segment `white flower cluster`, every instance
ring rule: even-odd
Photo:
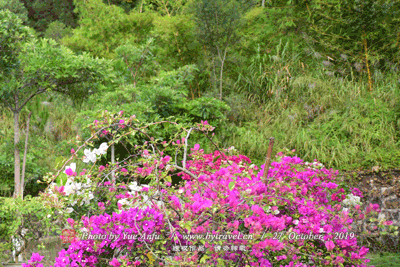
[[[90,188],[91,180],[87,178],[87,179],[86,183],[80,183],[74,182],[70,176],[67,180],[66,184],[64,186],[64,191],[68,197],[70,194],[75,194],[79,196],[84,194],[87,188]],[[82,203],[81,201],[80,206],[84,204],[89,206],[90,202],[94,197],[93,193],[89,190],[88,196],[84,197]],[[51,196],[56,196],[51,188],[54,188],[55,184],[53,183],[49,186],[49,192]],[[70,207],[65,210],[66,213],[70,213],[74,210],[72,209],[74,208]],[[77,200],[76,200],[70,205],[74,206],[77,204]]]
[[[319,169],[321,169],[325,167],[322,163],[314,162],[313,163],[305,162],[305,166],[308,166],[314,170]]]
[[[148,207],[151,207],[152,203],[150,199],[142,190],[145,187],[149,187],[148,185],[144,185],[140,186],[137,185],[137,182],[133,182],[127,187],[131,190],[129,193],[130,195],[135,196],[135,192],[141,193],[142,199],[142,201],[136,201],[133,205],[133,201],[126,198],[123,198],[118,201],[121,205],[126,206],[126,208],[137,207],[144,209]],[[161,201],[155,201],[156,205],[159,207],[163,206],[163,202]],[[158,191],[154,194],[156,195],[159,193]]]
[[[356,196],[352,194],[349,194],[345,200],[343,200],[343,203],[346,205],[353,206],[360,205],[362,204],[360,200],[360,197]]]
[[[237,151],[234,146],[232,146],[228,148],[227,151],[230,152],[236,152]]]
[[[271,213],[271,212],[275,214],[276,215],[280,213],[280,211],[278,210],[272,211],[270,206],[266,206],[265,212],[267,213]]]
[[[96,155],[102,155],[106,154],[106,151],[108,147],[107,143],[102,143],[98,149],[94,149],[93,151],[90,151],[90,149],[85,149],[84,151],[85,157],[83,160],[83,162],[87,163],[91,162],[95,163],[96,159],[97,161]]]

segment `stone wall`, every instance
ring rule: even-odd
[[[364,196],[361,200],[363,204],[363,211],[370,203],[379,205],[381,212],[377,215],[371,217],[378,219],[384,218],[389,221],[393,221],[393,225],[398,226],[400,231],[400,170],[392,170],[379,172],[378,169],[374,171],[366,172],[355,172],[339,173],[338,178],[339,180],[344,181],[351,187],[356,187],[360,189]],[[356,227],[357,231],[361,232],[366,230],[371,231],[375,237],[371,238],[367,238],[364,236],[357,236],[365,247],[366,246],[375,251],[385,250],[387,251],[400,252],[400,233],[396,236],[390,237],[381,235],[375,227],[378,223],[369,221],[370,217],[357,223],[353,223],[353,227]]]

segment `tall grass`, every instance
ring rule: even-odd
[[[367,168],[377,165],[384,169],[398,167],[400,163],[399,142],[400,116],[400,104],[399,75],[395,72],[390,72],[384,77],[376,71],[374,89],[372,93],[367,92],[367,84],[358,75],[358,80],[352,78],[327,74],[329,63],[319,64],[324,58],[318,56],[305,73],[302,64],[298,64],[302,58],[295,53],[287,54],[287,43],[282,50],[281,42],[272,55],[261,54],[259,47],[255,57],[251,59],[252,64],[247,75],[248,78],[238,90],[250,102],[246,109],[238,116],[249,117],[236,125],[226,124],[226,134],[219,139],[225,144],[233,145],[243,153],[259,163],[263,163],[268,145],[268,141],[271,136],[276,138],[274,149],[277,152],[285,147],[296,150],[299,156],[308,161],[319,159],[325,166],[343,170]],[[250,85],[257,89],[249,92]],[[256,97],[252,94],[260,94]]]

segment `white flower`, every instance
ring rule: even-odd
[[[149,199],[150,198],[146,195],[141,196],[143,197],[143,202],[146,203]]]
[[[96,154],[90,151],[90,149],[85,149],[84,151],[85,157],[82,162],[89,163],[89,161],[93,162],[94,164],[96,160]]]
[[[298,225],[299,221],[300,220],[295,220],[292,222],[296,225]]]
[[[93,193],[91,191],[88,196],[89,200],[92,200],[94,197]]]
[[[342,211],[348,211],[348,208],[343,208]]]
[[[346,205],[353,205],[351,206],[361,205],[360,197],[356,196],[352,195],[354,194],[349,194],[345,200],[343,200],[343,203]]]
[[[105,143],[102,143],[98,149],[96,150],[96,154],[98,155],[102,155],[106,154],[106,151],[108,147],[107,143],[103,142]]]
[[[73,184],[73,187],[75,191],[78,191],[82,189],[82,184],[80,183],[77,183]]]
[[[131,202],[126,199],[121,199],[117,202],[120,203],[122,205],[128,205],[133,204]]]
[[[65,192],[67,196],[71,194],[73,191],[73,181],[70,179],[68,179],[64,187],[64,192]]]
[[[134,183],[130,183],[132,184],[128,186],[129,189],[134,192],[137,191],[137,192],[141,191],[142,187],[138,186],[137,183],[138,182],[132,182]]]
[[[50,218],[51,216],[51,214],[48,214],[47,217]]]
[[[320,228],[319,233],[324,233],[324,229],[322,228]]]
[[[181,194],[185,191],[183,189],[179,189],[178,192],[180,194]]]
[[[73,203],[70,204],[73,206],[77,204],[77,200],[74,200]]]
[[[73,212],[73,208],[70,207],[66,209],[66,213],[72,213]]]
[[[275,210],[274,213],[276,215],[280,213],[279,210]]]

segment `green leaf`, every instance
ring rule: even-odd
[[[235,186],[235,182],[231,181],[233,182],[230,182],[228,186],[230,190],[233,190]]]
[[[205,263],[207,259],[211,258],[210,257],[206,255],[203,255],[203,256],[200,261],[200,263]]]
[[[66,183],[68,179],[67,175],[64,173],[62,173],[57,177],[56,182],[57,186],[65,186]]]

